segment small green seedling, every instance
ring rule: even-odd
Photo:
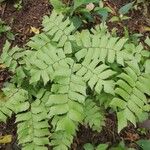
[[[11,33],[11,29],[8,25],[7,26],[5,22],[0,19],[0,37],[5,34],[8,39],[10,40],[14,40],[14,36],[12,32]]]
[[[19,11],[21,8],[22,10],[22,0],[17,0],[14,5],[15,8]]]
[[[132,3],[129,3],[120,8],[118,12],[118,15],[114,16],[110,19],[110,22],[117,22],[130,19],[130,17],[129,17],[125,14],[129,13],[129,12],[133,7],[134,2],[130,2]]]

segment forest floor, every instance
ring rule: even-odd
[[[31,27],[34,27],[40,30],[42,29],[41,25],[42,17],[48,14],[52,11],[52,7],[47,0],[24,0],[22,6],[21,10],[16,10],[13,5],[13,0],[8,1],[8,2],[4,4],[0,5],[0,18],[6,22],[11,28],[15,36],[15,39],[12,44],[14,45],[18,45],[22,47],[26,44],[30,37],[31,37],[35,34],[31,31]],[[86,143],[98,144],[99,143],[105,143],[107,142],[113,145],[117,144],[119,141],[124,140],[129,147],[133,147],[138,149],[136,146],[135,141],[143,138],[150,139],[150,133],[147,129],[145,135],[137,129],[139,128],[134,128],[131,124],[126,128],[119,134],[117,133],[116,120],[116,116],[113,114],[107,114],[106,118],[106,125],[103,129],[101,133],[94,132],[87,127],[81,126],[76,136],[72,145],[72,150],[81,150],[83,145]],[[128,28],[129,33],[134,34],[134,33],[139,34],[139,33],[143,35],[140,40],[142,41],[145,37],[150,35],[150,31],[146,29],[150,26],[150,22],[148,19],[150,12],[147,17],[143,11],[143,6],[141,6],[141,10],[134,10],[127,16],[132,17],[128,20],[117,23],[112,23],[108,22],[107,24],[110,31],[112,31],[116,27],[117,35],[122,36],[124,35],[124,27]],[[16,119],[13,117],[8,119],[7,123],[0,124],[0,136],[5,135],[12,135],[13,139],[11,143],[3,145],[0,145],[0,150],[17,150],[21,149],[17,146],[16,135],[16,125],[14,121]],[[129,2],[132,2],[129,0],[107,0],[105,4],[116,12],[120,7]],[[0,87],[2,87],[4,82],[10,78],[10,75],[7,70],[0,68]],[[0,37],[0,51],[2,51],[3,44],[5,43],[6,37],[5,35]],[[94,23],[89,25],[88,28],[92,27],[94,25],[99,23],[101,19],[96,18]],[[149,8],[148,10],[150,10],[150,6]]]

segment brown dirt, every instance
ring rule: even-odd
[[[15,41],[11,44],[22,46],[29,40],[29,38],[33,36],[33,33],[30,33],[30,28],[35,27],[41,29],[41,23],[43,15],[49,14],[51,10],[51,6],[49,5],[48,0],[23,0],[23,6],[21,10],[17,11],[13,6],[13,0],[8,0],[6,5],[4,4],[0,6],[0,16],[10,27],[11,25],[12,30],[15,35]],[[108,143],[111,145],[117,144],[120,140],[124,139],[126,143],[129,147],[136,147],[138,146],[133,142],[141,138],[145,137],[150,138],[149,132],[147,132],[147,135],[142,135],[137,129],[132,126],[130,126],[125,129],[119,134],[117,132],[116,122],[116,118],[114,114],[107,115],[106,124],[101,133],[94,132],[90,129],[80,125],[80,130],[79,130],[72,146],[72,150],[82,150],[82,146],[86,143],[90,142],[96,145],[100,143]],[[133,11],[128,15],[132,18],[124,22],[118,23],[108,23],[109,28],[110,32],[115,26],[117,29],[117,34],[123,37],[123,26],[125,26],[129,29],[130,33],[143,33],[145,38],[146,35],[150,35],[150,32],[143,31],[143,26],[149,26],[147,21],[141,10],[134,11]],[[0,124],[0,136],[10,134],[14,137],[12,143],[5,145],[0,145],[0,150],[17,150],[20,148],[17,146],[16,135],[16,126],[14,122],[15,118],[13,117],[8,120],[6,124]],[[113,8],[116,12],[120,7],[129,2],[132,2],[129,0],[108,0],[105,5]],[[9,75],[7,71],[3,69],[0,69],[0,87],[2,87],[4,81],[9,80]],[[0,52],[6,39],[5,35],[0,38]],[[94,24],[96,24],[100,22],[99,18],[97,18]],[[86,26],[90,28],[92,24]],[[64,0],[65,3],[68,0]]]
[[[107,143],[111,147],[112,145],[115,146],[122,140],[124,141],[129,148],[134,148],[138,149],[138,145],[135,142],[140,139],[150,139],[150,135],[149,131],[146,131],[146,134],[141,133],[139,130],[132,125],[130,123],[126,128],[122,130],[120,134],[117,133],[117,119],[115,115],[113,114],[107,114],[106,117],[106,127],[105,125],[100,133],[93,131],[88,127],[81,125],[78,132],[73,144],[72,145],[72,150],[83,150],[83,145],[86,143],[90,143],[96,146],[100,144],[101,143]]]
[[[12,0],[10,0],[5,4],[0,6],[0,13],[1,19],[5,21],[12,29],[12,30],[15,35],[15,40],[13,44],[16,45],[22,46],[28,41],[31,36],[33,36],[33,33],[30,32],[31,27],[41,28],[41,24],[42,18],[44,15],[49,14],[50,8],[51,7],[48,2],[48,0],[23,0],[22,9],[19,10],[19,11],[14,8]],[[0,50],[5,40],[5,37],[3,37],[1,41],[0,39]]]
[[[77,136],[74,140],[74,143],[72,145],[72,150],[82,150],[84,144],[87,143],[92,143],[93,145],[97,145],[101,143],[107,143],[111,144],[111,145],[119,142],[120,138],[117,132],[115,131],[117,131],[116,126],[116,117],[114,115],[110,115],[110,114],[105,117],[107,117],[106,121],[106,125],[103,129],[101,133],[95,132],[97,131],[92,131],[89,127],[85,127],[81,125],[80,128],[80,129],[77,134]]]
[[[6,69],[1,69],[0,67],[0,90],[3,86],[4,82],[8,81],[10,79],[10,75],[11,73]]]
[[[0,150],[19,150],[19,146],[17,144],[17,138],[16,134],[17,136],[16,131],[16,124],[13,122],[15,122],[15,118],[14,116],[6,121],[8,122],[6,123],[1,123],[0,126],[0,136],[11,135],[12,135],[12,142],[8,144],[2,145],[0,145]]]
[[[112,23],[110,22],[106,24],[109,26],[110,32],[113,28],[117,28],[117,35],[122,36],[124,36],[124,27],[126,27],[128,29],[129,33],[140,33],[144,35],[144,37],[149,36],[150,36],[150,31],[147,31],[143,28],[146,27],[150,27],[150,22],[148,22],[147,18],[149,17],[149,14],[147,14],[148,16],[145,16],[143,12],[143,4],[139,5],[137,10],[134,9],[132,10],[127,14],[126,15],[132,18],[129,19],[121,22],[114,22]],[[112,9],[114,13],[114,15],[117,15],[118,17],[118,11],[121,7],[130,2],[133,2],[133,0],[109,0],[107,1],[106,1],[105,5]],[[148,7],[148,10],[150,10],[150,4]],[[113,15],[110,15],[110,19],[112,16]]]

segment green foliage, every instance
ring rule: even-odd
[[[61,12],[65,12],[69,11],[70,8],[65,5],[61,0],[49,0],[52,5],[56,11]]]
[[[0,121],[6,122],[7,117],[11,117],[11,116],[13,112],[17,114],[18,113],[24,111],[26,111],[28,109],[29,105],[28,101],[27,103],[28,98],[28,94],[25,90],[20,88],[16,88],[11,85],[3,89],[4,93],[5,93],[6,97],[3,97],[3,99],[0,104]]]
[[[11,29],[8,25],[7,26],[5,22],[0,19],[0,38],[2,35],[6,35],[6,37],[10,40],[14,40],[14,36],[12,32],[11,33]],[[0,2],[1,4],[1,0]]]
[[[127,14],[129,11],[130,10],[134,7],[133,6],[134,2],[130,2],[132,3],[129,3],[125,5],[119,9],[119,13],[123,15]]]
[[[22,7],[22,5],[23,1],[21,0],[16,0],[14,5],[14,9],[15,8],[19,11]]]
[[[46,15],[43,20],[43,32],[31,38],[25,49],[14,47],[11,48],[10,44],[6,41],[1,58],[1,62],[13,72],[13,75],[10,84],[6,84],[4,90],[5,97],[0,103],[0,120],[4,121],[14,113],[16,117],[18,140],[24,150],[43,150],[47,149],[46,145],[51,145],[54,150],[65,150],[69,149],[77,130],[79,124],[89,125],[92,129],[100,132],[105,123],[105,110],[106,108],[116,112],[118,120],[118,133],[130,122],[136,125],[136,123],[147,117],[150,107],[146,96],[150,95],[150,73],[148,67],[150,57],[150,53],[144,50],[142,44],[135,45],[125,38],[114,37],[109,33],[105,24],[99,25],[89,31],[85,30],[79,32],[75,31],[75,27],[69,19],[53,11],[50,17]]]
[[[95,0],[75,0],[72,2],[64,4],[61,0],[50,0],[50,2],[54,8],[57,13],[61,13],[65,14],[70,17],[70,21],[71,19],[73,23],[76,28],[76,29],[80,27],[88,22],[94,22],[94,16],[98,15],[99,16],[101,17],[103,22],[107,19],[109,11],[110,13],[111,11],[112,10],[108,7],[104,7],[103,1]]]
[[[94,146],[90,143],[86,143],[86,145],[85,143],[83,147],[84,149],[85,150],[94,150]]]
[[[86,145],[85,143],[83,147],[84,149],[85,150],[107,150],[109,146],[108,144],[99,144],[98,146],[94,146],[94,145],[90,143],[86,143]],[[109,148],[111,150],[136,150],[133,148],[127,148],[124,142],[122,140],[117,146]],[[147,149],[142,149],[145,150],[149,150]],[[144,142],[143,140],[143,145],[144,143]],[[147,143],[145,143],[145,144],[149,144]],[[139,142],[140,144],[140,141]]]
[[[84,121],[85,124],[90,126],[93,130],[101,131],[101,127],[103,127],[99,125],[101,124],[102,125],[105,125],[104,120],[103,112],[100,108],[100,107],[97,106],[96,103],[89,99],[90,100],[86,100],[85,105],[84,112],[85,116]]]
[[[85,143],[83,147],[84,149],[85,150],[107,150],[108,146],[108,144],[100,144],[97,146],[96,147],[90,143],[86,143],[86,145]]]
[[[150,146],[150,140],[140,140],[136,142],[140,147],[141,148],[143,149],[141,150],[149,150]]]
[[[60,13],[69,11],[72,12],[76,11],[77,9],[78,8],[86,4],[93,3],[97,3],[100,1],[98,0],[73,0],[73,4],[70,8],[69,5],[67,8],[66,5],[60,0],[50,0],[50,3],[53,5],[54,9]],[[73,10],[71,10],[72,7]]]
[[[40,100],[36,100],[31,104],[30,109],[30,111],[21,113],[16,115],[16,123],[18,123],[17,127],[18,127],[17,133],[18,135],[19,144],[23,145],[22,146],[22,150],[29,150],[27,149],[34,150],[44,150],[48,149],[44,146],[47,144],[49,144],[49,140],[48,138],[49,132],[48,128],[49,126],[47,118],[44,116],[47,116],[47,112]]]
[[[74,0],[74,10],[80,6],[86,4],[90,3],[94,3],[95,1],[95,3],[100,1],[99,0]]]
[[[1,56],[1,63],[4,63],[6,67],[8,67],[11,72],[12,70],[13,74],[19,67],[20,66],[23,64],[22,58],[29,52],[27,51],[25,51],[17,46],[16,46],[12,48],[11,47],[10,43],[7,41],[6,42],[3,48],[3,52]]]
[[[150,95],[150,85],[149,87],[150,80],[150,76],[147,74],[141,72],[139,66],[134,62],[130,62],[129,64],[128,62],[128,67],[124,68],[124,72],[123,72],[118,76],[119,80],[115,83],[118,85],[115,90],[116,95],[118,95],[118,97],[116,97],[112,100],[111,105],[111,106],[118,107],[119,109],[118,113],[117,111],[118,123],[118,131],[120,132],[123,127],[127,126],[127,121],[129,121],[136,125],[136,119],[139,119],[139,122],[143,117],[143,115],[146,107],[149,105],[145,94]]]
[[[130,19],[130,17],[129,17],[125,14],[129,13],[130,10],[134,8],[134,2],[130,2],[132,3],[128,3],[120,8],[118,11],[118,15],[111,16],[113,17],[110,19],[110,22],[117,22]]]
[[[149,47],[150,45],[150,38],[148,36],[145,41],[145,42]]]
[[[110,148],[110,150],[136,150],[133,148],[127,148],[124,142],[125,141],[121,141],[117,146]]]
[[[52,41],[57,42],[58,42],[57,48],[58,47],[62,47],[64,46],[67,51],[66,53],[71,53],[71,49],[70,42],[71,33],[75,30],[75,28],[72,22],[70,22],[69,18],[68,18],[64,20],[63,21],[64,17],[61,13],[59,16],[58,16],[56,12],[54,11],[51,16],[52,17],[45,16],[45,17],[42,24],[43,24],[44,28],[43,31],[47,33],[46,34],[52,38],[53,38]],[[41,37],[42,38],[46,41],[45,42],[49,39],[45,37],[43,37],[45,38]],[[36,39],[35,40],[36,42]]]

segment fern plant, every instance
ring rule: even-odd
[[[129,49],[130,45],[133,45],[128,39],[111,36],[107,29],[106,25],[102,24],[90,30],[83,30],[80,33],[74,30],[75,28],[70,20],[62,15],[53,11],[51,15],[43,18],[43,32],[31,38],[25,49],[15,47],[11,48],[10,44],[6,41],[0,61],[14,73],[9,83],[6,83],[3,92],[5,96],[0,103],[0,121],[4,121],[14,113],[16,117],[18,139],[18,143],[21,145],[23,150],[46,150],[48,145],[52,146],[54,150],[65,150],[69,149],[80,123],[90,127],[94,130],[100,131],[105,124],[105,108],[110,109],[117,113],[118,123],[118,133],[131,121],[134,125],[144,117],[146,118],[150,109],[150,105],[146,97],[150,95],[150,72],[147,63],[150,59],[150,53],[143,48],[142,44],[134,45],[133,49]],[[145,41],[148,43],[148,39]]]

